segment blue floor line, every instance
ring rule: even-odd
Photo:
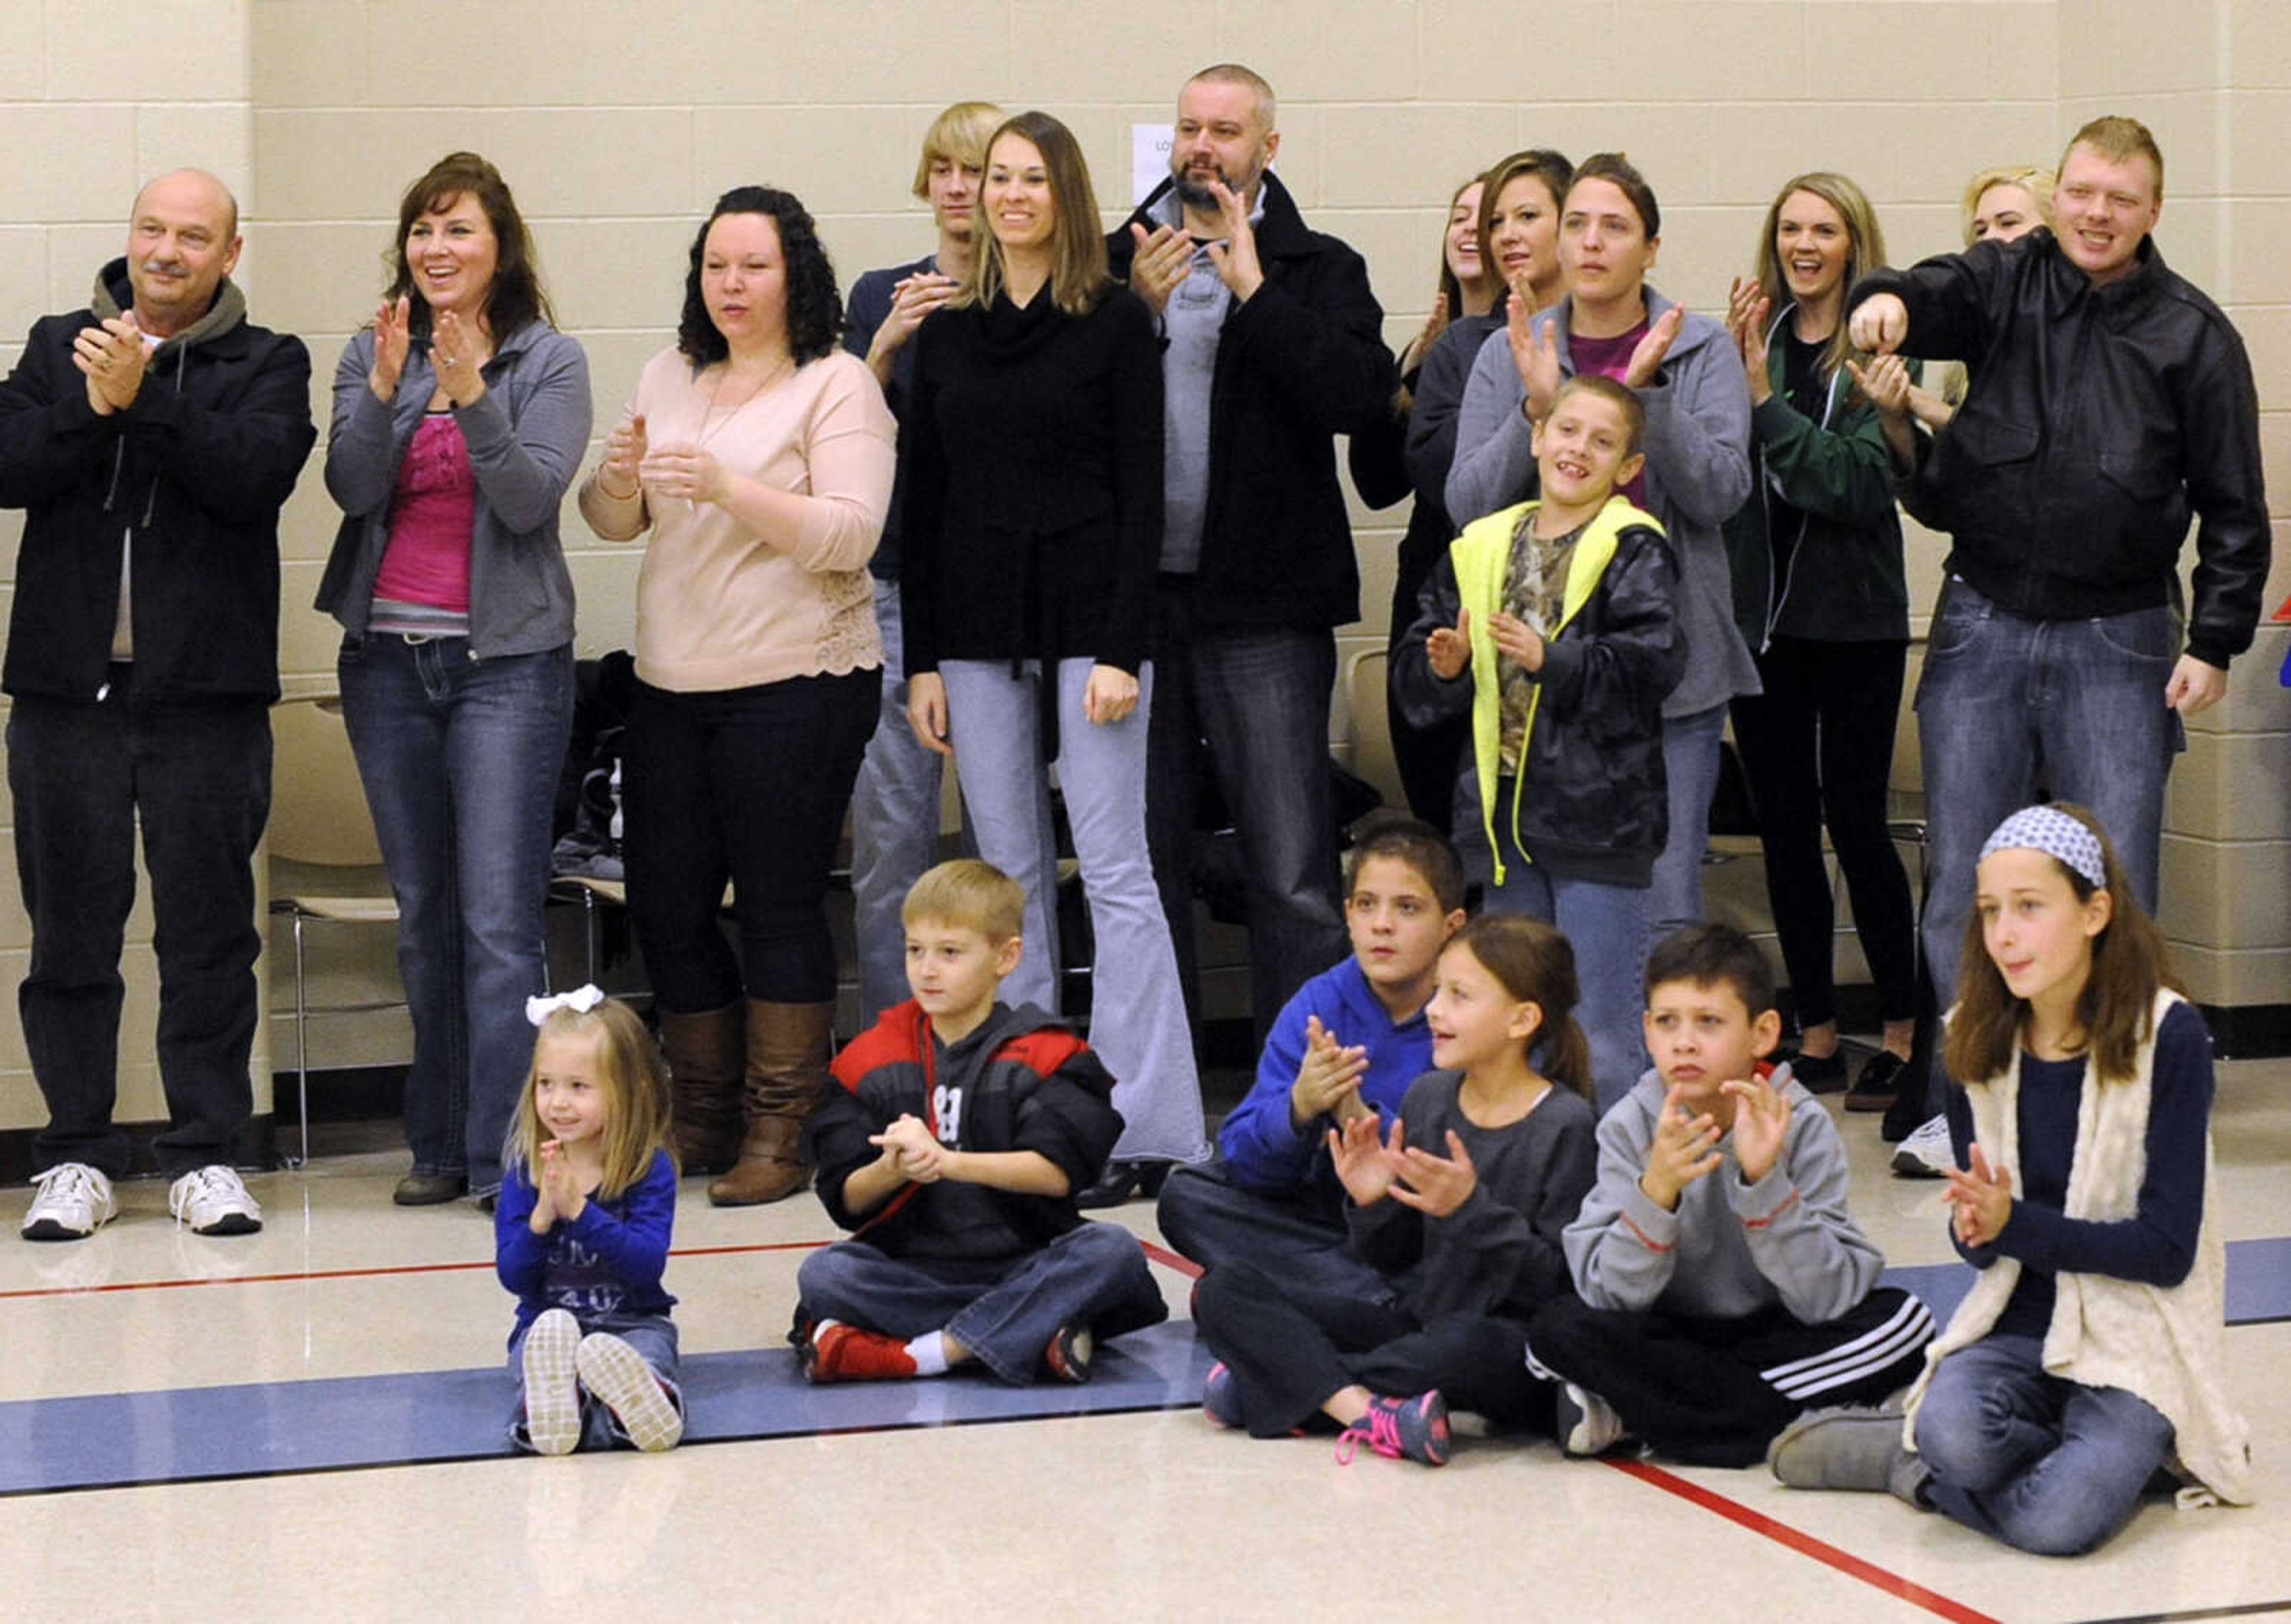
[[[0,1495],[458,1460],[503,1455],[511,1384],[502,1365],[470,1369],[212,1387],[0,1403]],[[679,1373],[691,1419],[687,1442],[727,1441],[1180,1408],[1198,1403],[1210,1355],[1178,1320],[1117,1339],[1100,1348],[1089,1385],[1009,1387],[977,1372],[926,1381],[811,1386],[802,1379],[791,1350],[781,1348],[697,1355],[684,1359]],[[2231,1325],[2291,1319],[2291,1237],[2230,1242],[2225,1314]],[[1917,1293],[1943,1321],[1971,1286],[1975,1271],[1957,1262],[1888,1269],[1884,1279]]]

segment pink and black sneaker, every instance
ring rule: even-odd
[[[1379,1396],[1371,1398],[1367,1414],[1346,1427],[1338,1442],[1337,1460],[1348,1465],[1361,1443],[1385,1458],[1411,1459],[1433,1467],[1445,1464],[1451,1454],[1451,1442],[1447,1407],[1443,1395],[1435,1388],[1409,1398]]]

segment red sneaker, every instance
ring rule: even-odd
[[[910,1379],[916,1375],[916,1365],[903,1339],[827,1320],[817,1326],[810,1344],[810,1357],[803,1362],[804,1374],[814,1384],[854,1380]]]

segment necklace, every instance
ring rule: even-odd
[[[746,398],[727,409],[719,406],[720,397],[736,374],[728,356],[725,363],[725,370],[713,385],[694,445],[696,451],[702,448],[751,405],[796,368],[792,354],[777,363],[757,382]],[[696,502],[687,496],[687,511],[696,511]]]

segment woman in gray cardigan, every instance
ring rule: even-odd
[[[400,1205],[448,1202],[466,1189],[488,1208],[501,1180],[501,1150],[533,1050],[524,1000],[544,990],[543,927],[555,787],[571,726],[574,596],[558,533],[558,509],[583,455],[592,417],[587,365],[580,344],[553,329],[526,229],[499,171],[477,154],[454,153],[414,182],[402,198],[393,280],[371,327],[352,338],[337,367],[325,481],[345,514],[316,600],[345,628],[338,664],[343,713],[399,912],[398,960],[415,1035],[404,1110],[414,1168],[394,1192]]]

